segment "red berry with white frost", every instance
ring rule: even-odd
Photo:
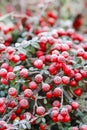
[[[38,106],[40,107],[37,107],[36,111],[37,115],[41,116],[45,114],[45,108],[42,106]]]
[[[15,96],[17,95],[17,90],[15,88],[11,87],[8,91],[8,93],[9,95],[14,97]]]
[[[35,81],[38,83],[41,83],[43,80],[43,76],[41,74],[37,74],[35,77]]]
[[[34,66],[39,69],[42,69],[43,65],[43,64],[42,60],[38,59],[34,61]]]
[[[28,99],[23,99],[21,100],[20,100],[19,104],[22,109],[27,109],[29,105],[28,101],[26,100]]]
[[[58,87],[54,89],[53,93],[54,97],[61,97],[63,93],[63,90],[60,88]]]

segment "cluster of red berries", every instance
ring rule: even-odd
[[[1,97],[0,100],[0,113],[2,120],[5,115],[11,111],[13,112],[9,115],[9,124],[10,122],[14,123],[18,118],[19,121],[23,120],[27,120],[27,116],[32,128],[33,124],[37,124],[37,122],[38,118],[42,118],[44,117],[47,121],[46,116],[49,116],[50,120],[52,120],[54,123],[59,122],[62,124],[67,123],[72,121],[72,119],[71,115],[73,111],[77,111],[79,109],[79,105],[76,101],[68,99],[66,93],[71,93],[71,89],[72,91],[72,95],[76,97],[81,96],[82,92],[81,84],[79,87],[79,85],[81,81],[86,79],[87,77],[87,71],[85,68],[85,62],[83,62],[87,60],[87,53],[83,45],[83,40],[82,36],[76,33],[71,29],[70,29],[66,31],[62,29],[57,29],[59,30],[54,30],[51,32],[46,32],[38,34],[36,38],[37,39],[36,41],[39,47],[38,49],[33,47],[34,42],[33,39],[29,42],[33,43],[30,45],[26,40],[26,44],[27,48],[21,45],[25,43],[20,43],[19,47],[24,47],[23,49],[26,51],[26,55],[25,53],[20,53],[19,49],[15,47],[9,46],[3,45],[5,44],[0,44],[0,57],[4,56],[3,61],[0,67],[0,84],[4,86],[2,87],[8,86],[8,92],[6,96],[7,97]],[[0,121],[0,130],[5,130],[6,128],[11,129],[12,125],[6,125],[8,124],[4,121]],[[49,125],[45,122],[41,121],[39,122],[40,128],[40,130],[45,130],[48,126]],[[78,126],[74,127],[73,126],[72,130],[78,130],[80,127],[80,130],[85,130],[87,129],[87,125],[85,125],[79,126],[79,123]],[[35,49],[35,53],[29,52],[30,46],[31,46]],[[49,13],[48,12],[49,17],[55,17]],[[75,64],[79,64],[78,68]],[[30,54],[33,57],[29,57]]]

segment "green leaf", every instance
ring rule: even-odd
[[[31,129],[31,124],[27,122],[26,125],[28,129]]]
[[[41,122],[41,118],[39,118],[36,120],[36,124],[39,124]]]
[[[48,100],[44,99],[44,104],[47,104],[47,101]]]
[[[33,43],[30,45],[38,49],[39,48],[40,48],[38,43],[34,42],[36,43]]]
[[[42,118],[42,122],[45,123],[46,121],[46,119],[44,118]]]
[[[82,120],[84,124],[87,123],[87,115],[83,117]]]

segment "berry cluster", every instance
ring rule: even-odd
[[[79,122],[77,123],[74,116],[76,112],[79,113],[79,106],[78,102],[73,99],[81,96],[82,92],[83,83],[84,83],[87,77],[86,63],[87,57],[87,53],[84,47],[84,40],[81,35],[78,34],[71,29],[66,31],[62,29],[58,29],[52,31],[40,33],[30,41],[22,41],[22,43],[15,43],[15,46],[6,46],[4,43],[0,44],[0,57],[3,58],[0,69],[0,77],[1,91],[2,93],[4,89],[4,97],[0,92],[0,116],[2,120],[0,122],[0,130],[8,129],[9,130],[14,129],[13,127],[20,129],[22,128],[27,129],[33,129],[36,125],[41,130],[49,129],[53,125],[57,123],[62,125],[59,125],[59,130],[63,127],[66,127],[68,122],[72,127],[75,123],[76,126],[71,128],[71,130],[87,130],[87,125],[80,125]],[[77,118],[81,120],[82,117],[78,114]],[[52,123],[49,123],[49,119],[50,121]]]

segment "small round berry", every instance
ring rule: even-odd
[[[10,117],[10,121],[11,119],[12,121],[16,119],[17,115],[14,113],[12,113]]]
[[[60,102],[61,101],[55,100],[52,104],[53,107],[58,107],[59,109],[61,105]]]
[[[70,105],[66,105],[66,107],[69,113],[72,111],[72,106]]]
[[[52,99],[53,94],[52,96],[52,91],[50,91],[46,93],[46,98],[50,99],[51,97]]]
[[[61,112],[60,113],[64,118],[68,113],[68,112],[67,108],[62,108]]]
[[[1,66],[1,68],[3,68],[7,70],[9,66],[7,63],[3,63]]]
[[[37,74],[35,77],[35,81],[38,83],[41,83],[43,80],[43,78],[41,74]]]
[[[4,130],[7,129],[7,123],[4,121],[0,121],[0,130]]]
[[[80,81],[82,79],[82,75],[80,73],[76,73],[75,75],[75,79],[76,81]]]
[[[79,104],[77,102],[73,101],[71,104],[72,108],[75,110],[79,108]]]
[[[25,68],[23,68],[20,72],[20,77],[25,78],[29,77],[28,76],[28,70]]]
[[[23,100],[20,100],[19,104],[21,108],[25,109],[28,108],[29,103],[28,102],[26,99],[21,99]]]
[[[53,93],[54,97],[61,97],[63,92],[62,89],[61,89],[57,87],[57,88],[54,89]]]
[[[49,91],[50,89],[50,85],[46,83],[45,82],[42,86],[42,90],[45,92]]]
[[[24,96],[28,98],[32,97],[33,93],[31,89],[26,89],[24,92]]]
[[[82,89],[81,88],[77,88],[73,91],[76,96],[81,96],[82,92]]]
[[[71,130],[79,130],[78,127],[72,127]]]
[[[4,98],[0,98],[0,107],[3,106],[5,101]]]
[[[40,124],[40,130],[46,130],[46,126],[48,125],[44,124]]]
[[[36,111],[37,115],[41,116],[45,114],[45,108],[43,106],[39,106],[39,108],[38,106]]]
[[[0,114],[4,114],[5,112],[5,107],[4,106],[0,106]]]
[[[25,61],[26,59],[26,58],[25,54],[21,53],[19,55],[21,61]]]
[[[34,61],[34,66],[39,69],[42,69],[43,65],[43,61],[39,59],[38,59]]]
[[[51,114],[51,118],[56,117],[57,117],[59,113],[58,112],[57,110],[52,110]]]
[[[16,63],[20,61],[20,56],[18,55],[13,55],[12,60],[15,64]]]
[[[0,76],[2,77],[6,77],[7,73],[7,70],[3,68],[1,68],[0,71]]]
[[[60,76],[56,76],[54,79],[54,83],[58,85],[62,83],[62,80]]]
[[[81,127],[80,125],[80,130],[87,130],[87,125],[82,125]]]
[[[4,51],[5,51],[6,47],[4,44],[0,44],[0,53]]]
[[[1,83],[5,85],[8,85],[8,80],[7,79],[3,77],[2,79],[1,77]]]
[[[67,76],[63,76],[62,79],[63,84],[68,84],[70,80],[71,79]]]
[[[63,117],[62,122],[66,123],[69,122],[70,122],[70,116],[69,115],[65,115],[67,116]]]
[[[8,72],[7,75],[7,79],[10,80],[14,80],[15,78],[15,73],[13,72]]]
[[[16,96],[17,94],[17,90],[15,88],[11,87],[10,89],[9,87],[8,94],[11,96]]]
[[[37,86],[36,82],[32,81],[29,83],[29,87],[31,90],[35,90],[37,87]]]

